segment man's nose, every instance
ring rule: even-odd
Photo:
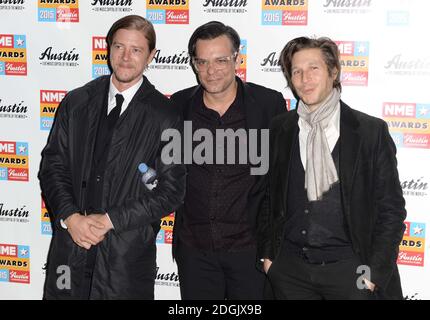
[[[312,75],[310,70],[307,70],[303,72],[302,75],[302,81],[306,83],[307,82],[308,82],[312,79]]]
[[[212,61],[208,61],[207,72],[208,74],[212,74],[216,72],[216,69],[214,63]]]
[[[124,48],[123,54],[122,55],[122,59],[127,61],[128,60],[130,59],[131,51],[132,50],[128,48]]]

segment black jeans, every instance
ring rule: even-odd
[[[276,299],[301,300],[373,300],[375,297],[371,291],[367,289],[359,289],[356,282],[362,283],[359,279],[362,273],[357,273],[357,267],[361,265],[360,259],[356,256],[350,257],[346,259],[328,263],[310,263],[295,253],[287,251],[283,249],[275,260],[269,270],[267,275],[272,286],[274,294]]]
[[[218,252],[204,251],[185,246],[183,243],[178,244],[176,259],[180,283],[181,295],[182,299],[187,300],[222,300],[226,299],[241,300],[256,300],[263,299],[263,291],[265,279],[265,275],[256,268],[256,249],[250,249],[238,252]]]

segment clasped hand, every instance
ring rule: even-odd
[[[78,213],[74,213],[65,220],[65,224],[67,225],[67,229],[74,242],[79,246],[89,250],[92,245],[96,245],[101,242],[104,238],[106,233],[113,228],[113,227],[107,215],[105,214],[94,214],[85,216]]]

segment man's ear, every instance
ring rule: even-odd
[[[334,81],[337,77],[339,72],[337,68],[335,67],[334,67],[331,72],[331,74]]]
[[[149,65],[152,61],[156,52],[157,49],[155,47],[151,52],[149,56],[148,55],[147,65]]]
[[[242,62],[242,54],[241,56],[240,52],[238,52],[236,57],[235,64],[235,70],[236,70],[240,69]]]

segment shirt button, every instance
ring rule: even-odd
[[[96,181],[99,182],[101,181],[101,176],[99,175],[97,176],[96,177]]]
[[[308,214],[309,212],[308,208],[307,210],[306,208],[304,211],[305,214]]]
[[[304,252],[308,251],[308,248],[307,247],[303,247],[302,249]]]
[[[302,230],[301,233],[302,235],[306,235],[307,233],[307,231],[306,230]]]

